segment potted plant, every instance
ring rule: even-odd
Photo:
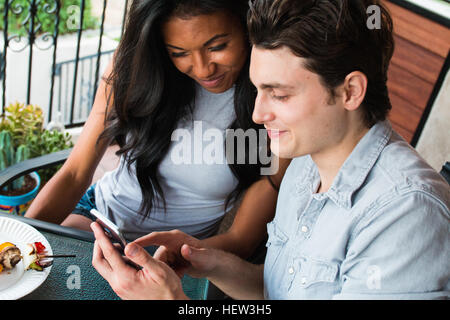
[[[12,165],[24,160],[69,148],[73,146],[70,135],[67,133],[46,130],[43,126],[43,114],[40,107],[33,105],[27,105],[16,103],[10,105],[5,108],[5,112],[0,119],[0,171]],[[31,173],[15,180],[0,190],[0,212],[5,212],[14,214],[23,215],[42,186],[48,181],[58,168],[53,168]]]

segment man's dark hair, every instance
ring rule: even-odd
[[[387,86],[387,73],[389,64],[394,48],[394,43],[392,31],[393,27],[392,19],[384,6],[377,0],[252,0],[250,4],[250,10],[248,16],[249,37],[252,44],[257,47],[267,49],[275,49],[283,46],[287,47],[296,55],[306,60],[305,67],[310,71],[319,75],[322,83],[330,92],[332,97],[336,97],[333,89],[342,84],[348,74],[354,71],[359,71],[365,74],[368,79],[368,85],[366,94],[362,104],[365,125],[369,128],[377,122],[385,119],[391,107]],[[372,5],[376,5],[380,13],[379,28],[369,28],[368,21],[371,15],[367,13]]]

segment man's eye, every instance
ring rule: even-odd
[[[226,48],[228,43],[224,43],[222,44],[214,47],[210,47],[209,50],[214,52],[215,51],[220,51]]]
[[[279,101],[283,101],[287,100],[289,96],[280,96],[272,95],[272,98]]]

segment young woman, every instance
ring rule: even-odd
[[[216,247],[244,256],[249,255],[264,237],[266,223],[273,218],[277,193],[273,185],[279,185],[285,166],[282,162],[277,175],[268,180],[260,175],[261,163],[233,164],[207,164],[203,161],[173,163],[175,145],[172,134],[177,129],[185,130],[192,137],[196,138],[195,124],[201,123],[203,130],[261,129],[250,120],[256,93],[248,77],[249,59],[249,48],[245,25],[247,0],[137,0],[132,3],[124,35],[97,93],[93,108],[74,150],[62,168],[40,193],[25,216],[88,230],[93,217],[88,212],[95,207],[118,225],[128,239],[132,240],[152,232],[178,229],[188,234],[204,240],[202,245]],[[120,166],[90,187],[94,172],[106,149],[113,141],[119,144]],[[214,236],[224,214],[245,190],[245,194],[232,226],[225,234]],[[243,154],[247,160],[252,147],[248,145],[245,150],[235,150],[235,158]],[[198,156],[195,146],[191,157]]]

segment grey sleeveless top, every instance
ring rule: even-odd
[[[234,94],[234,87],[221,94],[212,94],[197,84],[195,103],[192,117],[187,117],[179,122],[177,128],[172,135],[172,142],[167,154],[160,164],[158,174],[160,183],[164,192],[167,208],[165,213],[160,197],[147,218],[143,219],[139,211],[142,199],[142,195],[133,164],[129,173],[123,157],[118,168],[105,174],[97,183],[95,191],[95,198],[97,209],[116,223],[127,239],[132,240],[154,231],[164,231],[178,229],[186,233],[203,239],[214,234],[225,212],[224,202],[229,193],[236,187],[238,182],[226,162],[224,147],[225,131],[235,118],[233,98]]]

